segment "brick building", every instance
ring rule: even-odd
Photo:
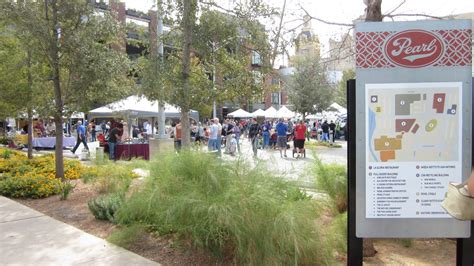
[[[116,44],[113,48],[127,53],[128,57],[133,60],[148,52],[148,45],[151,47],[157,47],[157,12],[152,10],[147,13],[131,9],[127,9],[125,3],[118,0],[110,0],[108,4],[103,1],[90,0],[95,6],[98,13],[111,11],[118,21],[127,26],[128,31],[122,42]],[[264,109],[273,106],[278,109],[282,105],[287,104],[287,95],[283,88],[279,70],[274,69],[271,73],[261,78],[264,86],[272,89],[265,92],[261,99],[241,106],[239,104],[227,103],[223,104],[217,108],[217,116],[222,117],[239,108],[245,109],[251,112],[259,108]],[[253,72],[257,75],[261,76],[259,69],[262,68],[263,60],[257,52],[253,51],[249,53],[249,63],[248,70]],[[139,40],[139,36],[135,29],[144,31],[150,42],[149,44],[140,44]],[[172,46],[164,44],[165,55],[167,50],[175,49]],[[226,82],[216,74],[216,82]],[[164,33],[169,32],[169,28],[165,24]]]

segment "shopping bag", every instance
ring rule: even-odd
[[[467,181],[461,184],[457,183],[450,183],[444,200],[441,206],[453,217],[459,220],[464,220],[462,221],[470,220],[474,220],[474,197],[470,197],[469,193],[466,186],[467,185]]]

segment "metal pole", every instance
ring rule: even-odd
[[[348,198],[348,209],[347,213],[348,217],[347,222],[348,233],[347,242],[347,265],[356,265],[358,266],[363,264],[363,239],[356,236],[356,140],[356,81],[353,79],[347,81],[347,92],[348,118],[347,122],[348,142]]]
[[[161,0],[157,0],[157,27],[158,49],[158,55],[160,60],[163,61],[164,53],[163,42],[162,38],[163,32],[163,22],[162,13]],[[166,138],[165,129],[165,109],[164,102],[162,102],[158,101],[158,139],[162,139]]]
[[[214,44],[215,46],[214,42],[212,45],[213,49],[212,57],[213,61],[213,69],[212,78],[212,82],[214,93],[214,94],[216,93],[216,89],[215,85],[216,81],[215,75],[216,76],[215,56],[214,51],[215,53]],[[216,106],[216,102],[214,98],[213,105],[213,118],[217,117]],[[215,95],[213,96],[215,97]]]

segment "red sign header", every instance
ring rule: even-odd
[[[384,53],[391,62],[402,67],[415,68],[427,66],[436,62],[444,53],[444,45],[442,40],[434,34],[427,31],[419,30],[409,30],[400,32],[390,37],[386,42],[384,46]]]
[[[436,67],[467,66],[472,65],[471,42],[471,29],[465,29],[433,30],[432,31],[416,29],[402,31],[356,32],[356,68],[392,68],[396,67],[409,68]]]

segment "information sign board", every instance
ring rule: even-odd
[[[357,137],[356,186],[356,236],[364,237],[470,237],[470,224],[452,219],[441,206],[449,182],[461,182],[470,175],[471,167],[471,72],[472,64],[471,41],[471,22],[467,20],[429,21],[380,23],[361,23],[356,26],[356,63],[356,101]]]

